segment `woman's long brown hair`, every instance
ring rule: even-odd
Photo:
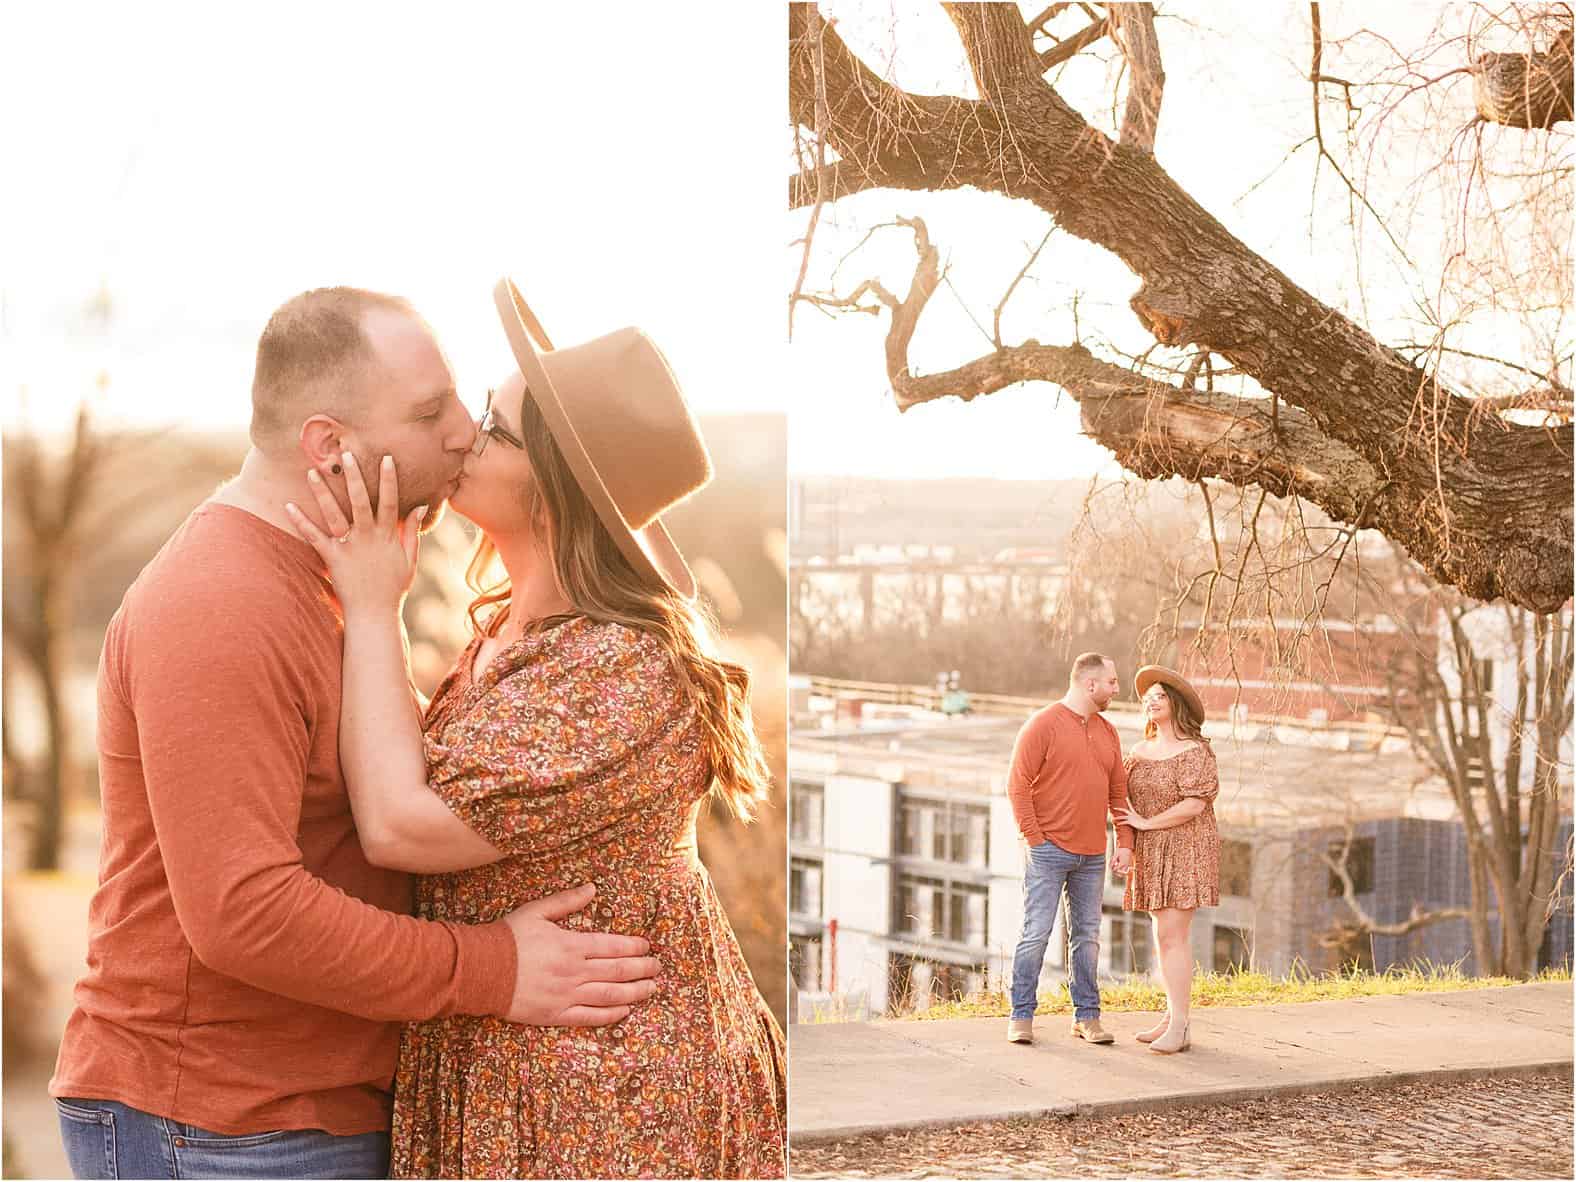
[[[1164,682],[1157,682],[1170,702],[1171,719],[1174,732],[1179,739],[1197,740],[1207,747],[1210,741],[1201,733],[1203,719],[1180,692]],[[1159,731],[1154,720],[1146,720],[1144,734],[1146,739],[1153,739]]]
[[[519,425],[534,478],[521,492],[537,535],[546,542],[558,586],[578,614],[597,621],[615,623],[655,636],[669,655],[681,684],[697,706],[714,777],[711,789],[737,816],[748,821],[769,792],[770,773],[750,716],[748,671],[714,656],[716,629],[698,603],[690,604],[665,584],[637,572],[615,542],[576,480],[530,394],[524,396]],[[499,578],[496,547],[483,531],[466,570],[467,585],[477,594],[467,610],[474,632],[493,636],[507,617],[512,590],[506,573]],[[533,622],[526,631],[539,630],[566,617],[557,615]]]

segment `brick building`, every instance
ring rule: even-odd
[[[1184,629],[1176,664],[1199,691],[1212,718],[1289,717],[1317,722],[1382,721],[1389,719],[1387,674],[1415,659],[1420,644],[1424,649],[1423,658],[1432,662],[1435,639],[1410,637],[1386,617],[1355,622],[1326,618],[1310,636],[1303,620],[1278,619],[1273,635],[1263,620],[1239,620],[1230,630],[1214,624],[1200,638],[1197,624]]]

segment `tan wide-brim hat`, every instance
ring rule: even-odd
[[[1197,714],[1201,722],[1206,716],[1205,707],[1199,694],[1183,676],[1171,669],[1156,665],[1148,665],[1140,668],[1135,677],[1135,691],[1139,700],[1157,681],[1179,692]]]
[[[555,348],[515,285],[507,276],[495,286],[494,299],[521,372],[501,386],[494,397],[505,406],[528,395],[534,399],[578,484],[634,569],[661,581],[688,600],[696,595],[695,577],[659,518],[712,480],[712,466],[702,436],[667,361],[650,338],[636,328],[622,328],[578,345]]]

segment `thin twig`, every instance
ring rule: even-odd
[[[1054,224],[1046,232],[1039,244],[1035,247],[1022,267],[1009,285],[994,311],[993,322],[993,341],[997,350],[1003,347],[1000,328],[1003,311],[1018,285],[1028,272],[1055,232],[1056,228]]]
[[[815,82],[816,142],[816,197],[804,238],[804,247],[799,270],[788,304],[788,340],[792,342],[794,316],[808,271],[816,228],[827,199],[826,142],[830,121],[825,80],[824,41],[826,24],[815,5],[811,4],[809,8],[811,30],[817,41],[813,62]]]

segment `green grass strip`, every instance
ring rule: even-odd
[[[1462,974],[1458,964],[1436,965],[1424,962],[1404,967],[1394,966],[1380,974],[1357,968],[1314,973],[1299,965],[1279,981],[1264,973],[1236,968],[1220,973],[1195,974],[1191,1004],[1201,1007],[1273,1005],[1376,996],[1445,992],[1512,986],[1530,983],[1573,980],[1570,969],[1548,969],[1527,981],[1502,977],[1469,977]],[[933,1002],[926,1009],[893,1015],[902,1019],[935,1020],[1008,1016],[1011,1004],[1005,991],[988,991],[949,1001]],[[1154,979],[1136,979],[1100,983],[1101,1005],[1103,1012],[1158,1012],[1165,1008],[1164,991]],[[1054,992],[1040,994],[1036,1014],[1071,1014],[1073,1009],[1065,984]]]

